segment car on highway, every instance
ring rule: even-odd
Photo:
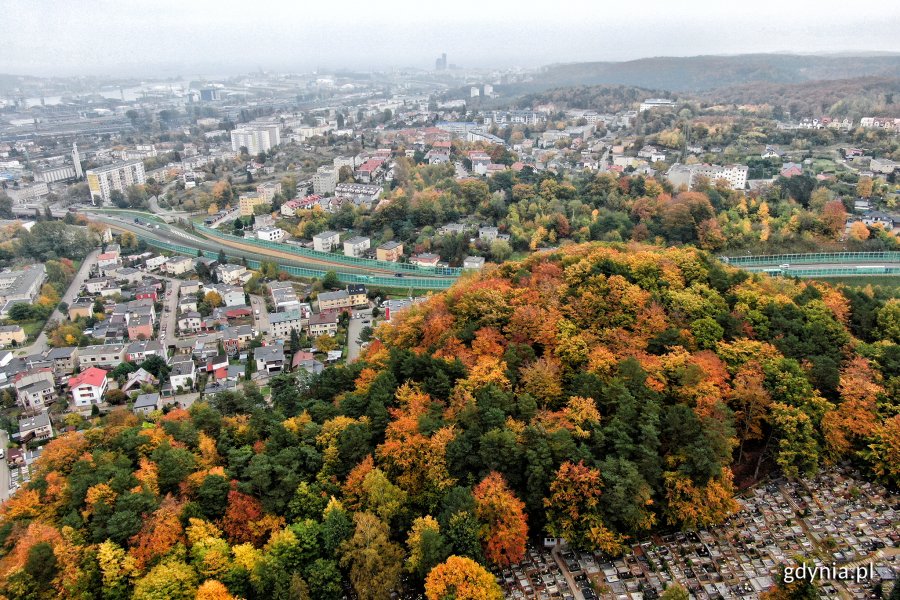
[[[790,264],[786,263],[779,265],[780,270],[781,269],[786,269],[790,268]]]
[[[394,276],[395,277],[401,278],[404,277],[404,274],[400,273],[395,273]]]

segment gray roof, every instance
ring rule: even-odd
[[[254,359],[269,361],[284,360],[284,352],[282,347],[278,345],[273,345],[269,346],[262,346],[254,349],[253,352]]]
[[[20,431],[31,430],[43,427],[50,425],[49,417],[47,411],[43,411],[33,416],[21,417],[18,422]]]
[[[159,398],[159,393],[148,393],[139,395],[134,402],[133,409],[151,407],[151,406],[155,408],[158,404]]]
[[[331,301],[345,299],[348,297],[348,293],[345,289],[332,292],[323,292],[319,293],[318,298],[319,301]]]
[[[290,321],[300,320],[301,316],[300,311],[296,310],[287,311],[278,313],[269,313],[269,320],[270,324],[275,324],[283,322]]]

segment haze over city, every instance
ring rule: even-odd
[[[356,1],[328,3],[264,0],[260,2],[159,0],[148,4],[98,0],[67,2],[8,0],[3,5],[4,48],[0,61],[0,72],[36,75],[113,75],[150,76],[203,73],[230,74],[263,68],[280,70],[430,68],[435,55],[447,51],[450,62],[464,68],[537,66],[556,62],[626,60],[652,56],[785,52],[899,51],[900,2],[849,4],[832,0],[785,3],[768,0],[736,8],[732,3],[649,1],[628,8],[581,0],[534,4],[513,1],[432,3],[407,0],[376,4]]]

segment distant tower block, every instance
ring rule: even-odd
[[[73,143],[72,158],[74,165],[75,172],[78,179],[83,179],[83,173],[80,156],[77,146],[77,143]]]

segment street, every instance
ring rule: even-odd
[[[81,289],[100,253],[100,249],[96,249],[87,255],[69,287],[60,301],[70,304],[74,301]],[[19,354],[24,356],[42,353],[48,349],[47,338],[45,331],[47,325],[40,333],[33,344],[30,346],[20,349]],[[57,307],[48,319],[47,324],[53,321],[62,322],[69,317],[63,314]]]
[[[7,446],[9,442],[8,436],[8,432],[0,429],[0,448],[3,449],[4,455],[2,459],[0,459],[0,502],[5,501],[10,495],[10,473],[6,457]]]
[[[166,288],[166,295],[163,301],[163,309],[159,319],[160,326],[159,333],[159,339],[165,346],[167,337],[174,342],[176,330],[177,318],[177,308],[181,281],[173,278],[163,277],[167,283]]]

